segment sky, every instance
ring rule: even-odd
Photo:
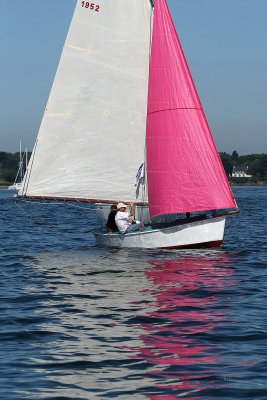
[[[218,151],[231,153],[235,150],[240,154],[267,153],[267,31],[266,27],[267,13],[267,0],[167,0],[172,16],[215,141]],[[32,149],[37,135],[54,76],[76,2],[75,0],[0,0],[0,47],[1,51],[0,74],[0,151],[14,152],[19,150],[19,142],[22,141],[22,147]]]

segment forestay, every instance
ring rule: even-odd
[[[134,200],[141,201],[146,199],[136,198],[136,188],[133,183],[137,171],[144,159],[149,59],[150,54],[151,22],[152,7],[150,0],[98,0],[94,3],[78,1],[43,118],[23,189],[19,195],[31,196],[79,198],[120,201]]]

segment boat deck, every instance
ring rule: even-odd
[[[161,230],[176,226],[188,224],[209,219],[206,215],[201,215],[203,216],[197,216],[189,218],[179,219],[176,220],[170,223],[161,223],[149,224],[145,225],[143,229],[141,230],[123,234],[118,231],[119,232],[113,232],[111,235],[107,233],[106,229],[103,227],[93,231],[94,234],[99,235],[105,235],[117,237],[124,236],[133,236],[140,235],[140,233],[145,234],[153,233]]]

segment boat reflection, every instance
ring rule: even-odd
[[[195,399],[194,395],[207,388],[214,388],[219,384],[220,357],[216,346],[208,339],[217,334],[217,330],[226,323],[227,317],[225,306],[221,304],[220,297],[233,285],[233,270],[231,266],[231,257],[223,252],[207,252],[198,254],[186,253],[181,256],[165,255],[151,258],[149,262],[152,267],[144,272],[150,283],[148,291],[153,300],[147,313],[148,323],[143,324],[143,333],[140,339],[144,345],[139,349],[135,349],[137,358],[146,360],[151,367],[147,375],[153,384],[152,395],[146,397],[152,400],[174,399],[178,393],[180,398],[190,400]]]
[[[63,387],[68,398],[88,398],[93,399],[115,397],[119,399],[136,398],[154,400],[169,400],[180,398],[184,400],[213,399],[217,396],[206,396],[206,388],[213,390],[222,384],[227,385],[227,379],[223,380],[229,360],[224,359],[225,354],[219,345],[225,324],[229,323],[229,310],[234,282],[233,257],[221,251],[192,252],[180,251],[142,252],[137,258],[135,251],[113,251],[106,253],[97,249],[95,251],[57,254],[49,253],[41,254],[32,260],[30,275],[31,284],[27,291],[34,300],[36,323],[31,326],[31,332],[39,341],[34,340],[29,347],[31,356],[31,370],[45,396],[48,386],[56,397]]]

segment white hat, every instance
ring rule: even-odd
[[[127,206],[123,203],[118,203],[117,207],[118,211],[120,208],[126,208]]]

